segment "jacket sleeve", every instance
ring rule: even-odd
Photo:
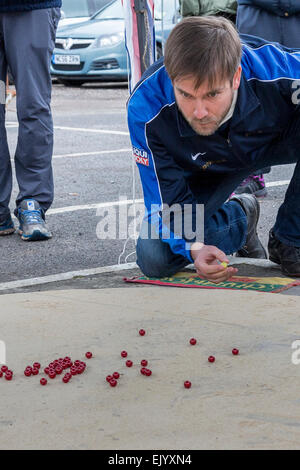
[[[285,100],[288,105],[297,113],[299,113],[300,95],[300,49],[290,49],[283,46],[278,43],[274,43],[268,42],[254,36],[240,34],[243,44],[243,55],[242,62],[243,72],[247,80],[256,80],[261,83],[269,84],[275,92],[274,98],[275,100],[278,92]]]
[[[198,205],[187,184],[183,170],[160,142],[158,138],[152,135],[147,128],[147,124],[140,119],[134,104],[129,102],[128,109],[128,123],[133,152],[139,171],[144,194],[145,210],[145,217],[155,230],[155,234],[164,242],[168,244],[173,253],[181,255],[193,262],[190,252],[191,245],[195,240],[203,242],[204,234],[204,223],[202,206]]]

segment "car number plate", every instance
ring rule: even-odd
[[[80,65],[80,55],[64,55],[54,54],[53,59],[53,63],[58,65],[59,64],[67,64]]]

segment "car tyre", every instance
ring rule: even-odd
[[[75,80],[70,80],[62,79],[58,79],[58,82],[62,84],[67,87],[80,87],[84,82],[85,81]]]

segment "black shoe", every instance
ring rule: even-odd
[[[240,257],[244,257],[260,259],[267,259],[267,255],[266,251],[263,246],[258,237],[257,230],[257,226],[259,218],[260,212],[260,207],[259,203],[254,195],[246,194],[238,195],[233,196],[230,200],[234,200],[239,202],[246,214],[248,223],[248,229],[246,243],[241,249],[236,252],[236,256]]]
[[[275,263],[281,265],[281,269],[283,273],[289,276],[296,277],[300,277],[300,247],[295,247],[286,245],[277,239],[276,239],[272,229],[269,234],[269,240],[268,245],[269,257],[270,261]]]

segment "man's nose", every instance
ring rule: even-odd
[[[199,100],[200,101],[196,101],[193,114],[196,119],[201,119],[205,118],[208,114],[208,112],[205,105],[201,99],[201,101]]]

